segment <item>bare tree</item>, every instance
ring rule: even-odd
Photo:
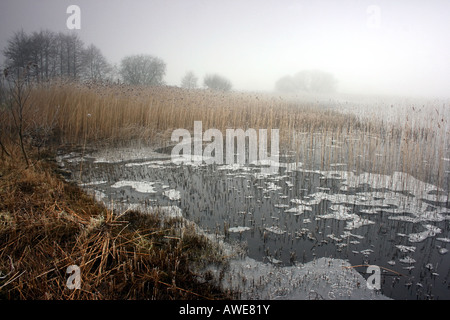
[[[56,76],[77,79],[82,78],[83,74],[83,62],[84,44],[77,34],[73,34],[55,33],[48,30],[44,30],[27,35],[23,30],[15,33],[9,40],[3,52],[6,59],[5,64],[11,74],[17,78],[22,70],[32,63],[35,67],[27,73],[27,80],[46,80]]]
[[[22,30],[13,34],[13,36],[8,40],[7,45],[3,50],[3,54],[6,60],[5,65],[7,68],[8,75],[13,75],[17,77],[22,69],[32,60],[30,46],[30,37]]]
[[[182,79],[181,82],[181,86],[184,88],[188,89],[192,89],[197,88],[197,83],[198,79],[192,71],[188,71]]]
[[[87,48],[82,51],[83,78],[87,80],[98,81],[105,80],[111,72],[112,68],[106,59],[101,52],[95,45],[92,44]]]
[[[17,134],[20,147],[25,161],[28,167],[29,165],[29,161],[25,147],[25,140],[24,142],[26,128],[25,127],[26,122],[25,117],[30,108],[29,97],[31,90],[31,84],[27,79],[29,73],[32,73],[35,66],[31,61],[26,67],[19,71],[17,76],[10,74],[8,69],[4,69],[4,76],[6,79],[8,90],[6,97],[6,105],[10,112],[12,117],[14,128]]]
[[[0,147],[2,151],[1,155],[1,159],[3,159],[5,154],[10,157],[10,154],[7,149],[4,143],[3,143],[5,136],[6,132],[5,132],[7,114],[6,102],[7,104],[6,87],[4,81],[6,77],[8,72],[7,69],[1,69],[5,71],[4,72],[4,73],[0,75]]]
[[[83,41],[79,38],[77,34],[68,34],[58,33],[58,39],[60,66],[60,72],[61,76],[66,77],[73,79],[79,79],[82,74],[82,53],[84,45]]]
[[[56,65],[54,62],[57,56],[56,43],[56,35],[54,32],[47,30],[41,30],[41,31],[33,33],[30,38],[30,48],[31,52],[32,60],[38,67],[34,70],[37,80],[47,80],[56,75],[56,71],[55,69]]]
[[[120,73],[124,82],[133,85],[162,85],[164,76],[166,71],[166,66],[165,62],[158,58],[150,55],[135,55],[131,56],[128,56],[122,59],[120,69]]]
[[[224,91],[230,91],[232,87],[232,85],[230,81],[226,78],[217,74],[213,74],[211,75],[206,75],[204,79],[204,85],[208,88],[213,90]]]

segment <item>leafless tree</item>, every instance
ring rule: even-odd
[[[38,32],[33,32],[30,36],[22,30],[13,34],[3,51],[6,60],[5,65],[14,76],[18,78],[20,71],[27,67],[30,62],[36,66],[27,73],[27,80],[34,80],[38,81],[47,80],[54,77],[61,77],[75,79],[79,79],[83,78],[83,62],[85,62],[83,55],[85,52],[84,44],[77,34],[71,33],[72,34],[57,33],[47,30],[42,30]]]
[[[27,153],[25,149],[25,134],[26,130],[25,125],[26,123],[25,118],[30,109],[30,104],[28,100],[30,95],[32,83],[28,82],[28,74],[33,73],[34,64],[31,61],[26,67],[21,70],[18,70],[17,76],[9,73],[8,69],[4,69],[4,75],[8,92],[5,99],[7,108],[10,112],[13,122],[15,134],[17,132],[18,141],[26,164],[29,165],[29,161]]]
[[[112,67],[111,66],[101,52],[95,45],[91,44],[90,46],[83,50],[82,55],[83,74],[83,78],[87,80],[99,81],[107,79],[112,71]]]
[[[184,88],[188,89],[192,89],[197,88],[197,83],[198,79],[192,71],[188,71],[184,76],[181,81],[181,86]]]
[[[7,104],[6,106],[7,99],[6,94],[5,79],[7,75],[8,71],[7,70],[2,68],[5,72],[0,75],[0,141],[1,155],[1,159],[3,159],[5,155],[10,156],[10,154],[7,149],[3,141],[4,141],[6,133],[6,128],[7,108]]]

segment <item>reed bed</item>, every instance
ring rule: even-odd
[[[168,87],[135,87],[120,85],[90,86],[60,83],[61,84],[41,86],[32,91],[31,98],[35,112],[34,119],[40,123],[53,123],[61,131],[63,140],[68,143],[101,142],[119,143],[131,139],[138,139],[151,143],[160,142],[168,137],[173,130],[178,128],[193,129],[194,121],[202,121],[204,128],[213,128],[224,130],[228,128],[281,129],[284,138],[288,139],[288,132],[296,128],[313,131],[323,128],[345,130],[360,125],[356,118],[335,111],[317,108],[316,104],[299,105],[288,100],[258,94],[236,93],[224,93],[205,90],[190,90]]]
[[[178,128],[193,130],[194,121],[202,121],[203,129],[214,128],[224,132],[227,128],[280,129],[280,155],[302,163],[304,167],[316,170],[338,170],[342,167],[351,171],[390,174],[394,171],[406,172],[423,181],[433,183],[447,194],[449,189],[448,168],[448,119],[440,114],[432,120],[419,123],[408,119],[402,122],[388,122],[381,118],[360,117],[316,101],[300,101],[277,96],[234,92],[226,93],[165,87],[134,87],[116,84],[100,85],[60,82],[33,85],[24,110],[23,127],[31,162],[24,165],[17,141],[14,122],[6,104],[0,105],[0,140],[2,144],[0,179],[0,297],[11,299],[212,299],[233,297],[232,293],[223,291],[212,282],[192,271],[192,263],[222,263],[224,258],[219,249],[181,220],[164,220],[156,214],[149,215],[133,211],[117,215],[96,202],[77,187],[66,182],[57,174],[55,164],[48,160],[55,148],[68,146],[112,147],[136,142],[156,147],[172,146],[171,133]],[[65,284],[67,267],[74,264],[82,267],[82,290],[69,290]],[[46,147],[50,147],[50,155],[45,155]]]
[[[364,110],[374,109],[375,116],[362,117],[353,112],[344,112],[346,105],[332,107],[314,100],[301,100],[266,94],[233,92],[225,93],[206,90],[189,90],[172,87],[139,87],[116,84],[100,85],[85,85],[77,83],[56,82],[39,86],[33,89],[30,96],[30,110],[31,126],[49,128],[60,143],[66,144],[115,146],[133,141],[152,146],[164,147],[173,144],[170,138],[172,131],[179,128],[193,130],[194,121],[202,121],[203,130],[214,128],[224,132],[227,128],[256,129],[270,129],[275,128],[280,130],[280,150],[307,165],[319,169],[330,169],[330,165],[343,162],[351,170],[389,174],[395,171],[407,172],[424,181],[437,184],[448,190],[445,159],[448,155],[448,138],[450,134],[447,117],[432,105],[421,107],[432,111],[418,114],[416,108],[408,109],[400,121],[392,121],[380,115],[394,110],[392,106],[387,110],[375,105]],[[415,112],[420,120],[431,119],[427,121],[415,121]]]

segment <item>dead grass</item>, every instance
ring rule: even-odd
[[[126,140],[139,140],[151,143],[163,143],[170,140],[170,133],[177,128],[193,129],[194,121],[202,121],[204,128],[215,128],[221,130],[228,128],[280,129],[282,141],[289,141],[292,130],[303,130],[315,132],[323,129],[343,131],[358,127],[359,123],[357,118],[334,111],[319,108],[313,103],[300,105],[278,97],[240,93],[222,93],[205,90],[189,90],[165,87],[133,87],[120,85],[100,86],[84,86],[80,84],[70,84],[60,83],[56,85],[42,86],[33,90],[30,99],[38,111],[34,117],[40,123],[49,123],[54,121],[58,131],[62,133],[63,141],[67,143],[101,142],[117,144]]]
[[[171,87],[139,87],[113,84],[107,85],[85,85],[78,83],[52,82],[34,87],[30,94],[25,123],[25,132],[30,145],[61,144],[88,146],[94,144],[98,146],[115,146],[133,141],[156,147],[170,147],[172,131],[179,128],[193,130],[194,121],[202,121],[203,130],[214,128],[224,132],[228,128],[274,129],[280,129],[280,152],[289,153],[308,166],[316,165],[316,169],[329,170],[332,164],[344,162],[350,170],[390,174],[394,171],[406,172],[424,181],[448,188],[445,171],[446,143],[449,136],[447,119],[431,106],[426,107],[436,116],[425,125],[417,125],[413,120],[418,110],[413,107],[406,114],[406,119],[400,123],[371,118],[362,119],[350,112],[343,113],[312,100],[299,101],[271,95],[234,92],[226,93],[203,90],[189,90]],[[6,133],[12,126],[7,112],[3,112],[5,116],[1,125]],[[374,114],[387,111],[374,104]]]
[[[24,119],[24,129],[28,153],[39,152],[39,157],[31,156],[31,165],[25,165],[20,154],[9,112],[0,104],[0,139],[2,146],[0,175],[0,297],[11,299],[165,299],[230,298],[233,294],[221,291],[219,287],[193,272],[192,263],[220,263],[223,258],[218,250],[206,239],[179,220],[165,221],[156,215],[149,215],[131,211],[119,217],[97,203],[76,186],[67,183],[55,173],[55,166],[45,158],[45,146],[77,145],[81,146],[104,145],[108,146],[135,141],[154,146],[168,146],[173,129],[183,128],[193,130],[194,121],[202,121],[203,128],[215,128],[223,131],[228,128],[280,129],[280,147],[283,152],[291,152],[295,160],[327,170],[335,163],[345,162],[348,170],[389,174],[393,171],[407,172],[422,180],[445,186],[445,167],[442,160],[446,155],[447,127],[443,120],[437,131],[434,121],[424,127],[416,126],[407,121],[402,125],[373,120],[360,120],[356,116],[324,108],[313,102],[298,103],[278,97],[237,93],[220,93],[208,91],[161,87],[132,87],[119,85],[91,86],[69,83],[49,83],[32,89]],[[69,290],[66,285],[66,268],[74,263],[81,268],[82,285],[80,290]]]
[[[119,216],[97,203],[76,186],[67,183],[54,173],[54,167],[45,161],[39,160],[27,168],[22,162],[4,162],[0,175],[0,297],[8,299],[200,299],[217,299],[232,298],[231,293],[221,291],[220,287],[198,275],[194,270],[194,263],[200,268],[203,264],[214,263],[220,264],[225,261],[219,249],[203,236],[196,233],[193,227],[178,219],[164,220],[158,213],[148,214],[132,211]],[[65,285],[69,275],[65,272],[70,265],[79,265],[81,273],[81,289],[71,290]]]

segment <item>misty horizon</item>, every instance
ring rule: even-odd
[[[48,29],[55,32],[76,33],[86,45],[95,44],[111,64],[118,65],[125,56],[136,54],[148,54],[162,59],[167,65],[164,81],[168,85],[180,86],[182,77],[189,71],[193,71],[201,83],[206,74],[217,73],[231,80],[234,90],[245,91],[274,91],[276,81],[285,76],[292,76],[303,70],[320,70],[333,74],[337,81],[337,93],[376,95],[375,94],[449,97],[448,89],[450,84],[450,45],[447,40],[450,29],[450,21],[445,17],[450,8],[449,1],[400,1],[393,3],[386,1],[267,1],[136,1],[129,2],[113,1],[40,1],[38,5],[31,1],[7,1],[0,2],[0,49],[4,49],[9,38],[16,32],[22,30],[27,33]],[[81,8],[81,29],[69,30],[66,24],[68,18],[67,7],[73,4]]]

